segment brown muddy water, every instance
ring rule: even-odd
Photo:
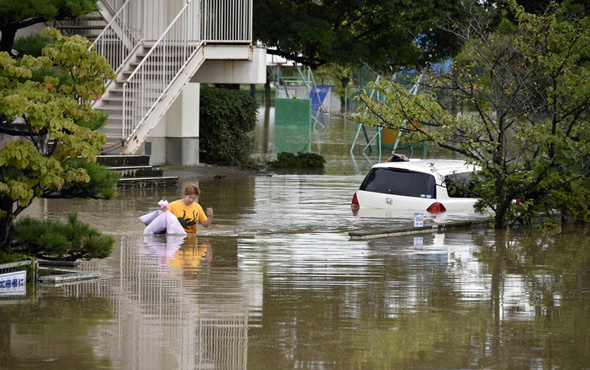
[[[324,174],[259,176],[246,178],[196,179],[203,192],[199,203],[215,208],[214,222],[209,229],[200,228],[196,237],[142,236],[143,226],[137,217],[156,209],[159,199],[178,199],[186,182],[175,189],[123,192],[114,200],[37,200],[26,215],[49,219],[65,219],[68,212],[77,211],[81,219],[117,239],[114,251],[108,259],[83,262],[79,270],[101,272],[99,279],[58,285],[28,286],[25,296],[0,297],[0,369],[434,369],[481,368],[506,369],[590,369],[590,238],[586,227],[573,227],[561,231],[497,232],[490,230],[470,230],[362,241],[350,241],[348,231],[411,225],[412,214],[351,213],[350,200],[369,166],[377,161],[374,155],[350,155],[350,146],[358,127],[334,118],[325,130],[311,132],[311,147],[329,160]],[[254,133],[259,154],[272,153],[274,142],[265,137],[273,124],[265,123]],[[443,215],[436,219],[427,216],[426,223],[474,217],[473,215]]]

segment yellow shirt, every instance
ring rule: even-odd
[[[198,203],[194,202],[189,206],[185,205],[182,199],[170,203],[168,206],[168,210],[175,215],[182,226],[187,233],[197,233],[197,223],[207,220],[207,216],[205,214],[202,208]]]

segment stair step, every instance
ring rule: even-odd
[[[54,28],[59,29],[78,29],[76,30],[85,29],[89,29],[100,30],[105,28],[105,25],[55,25]]]
[[[122,178],[135,178],[158,177],[162,177],[163,173],[163,169],[158,167],[150,166],[127,166],[123,167],[110,167],[111,170],[121,173]]]
[[[169,187],[178,187],[178,177],[174,176],[163,176],[163,169],[149,165],[150,155],[104,155],[97,156],[98,163],[122,174],[123,177],[118,180],[117,185],[117,190],[146,189],[151,189]],[[120,151],[120,145],[117,149]]]
[[[97,157],[98,163],[104,166],[111,167],[118,167],[141,166],[149,166],[150,155],[101,155]]]
[[[121,190],[140,189],[160,188],[165,187],[178,187],[178,177],[144,177],[142,178],[123,178],[119,180],[117,184],[117,188]]]
[[[78,20],[85,21],[101,21],[106,23],[105,19],[100,15],[86,15],[79,18],[78,19]]]

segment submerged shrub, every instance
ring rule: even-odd
[[[69,198],[77,197],[82,198],[99,198],[110,199],[116,196],[116,188],[117,182],[121,176],[119,173],[97,163],[89,162],[77,159],[66,163],[73,168],[84,168],[90,177],[90,181],[86,182],[66,183],[62,188],[58,197]]]
[[[18,220],[14,223],[13,238],[13,247],[15,251],[34,257],[57,260],[72,261],[79,259],[105,258],[109,256],[115,241],[112,236],[103,234],[86,223],[79,220],[76,213],[69,213],[67,223],[50,220],[42,220],[26,217]]]
[[[300,152],[296,155],[292,153],[286,152],[282,152],[277,154],[277,160],[270,163],[271,167],[278,168],[296,168],[323,169],[326,161],[323,156],[313,153],[302,153]]]

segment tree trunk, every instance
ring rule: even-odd
[[[10,245],[10,234],[12,227],[12,222],[14,219],[14,215],[13,211],[14,201],[8,197],[5,196],[0,198],[0,211],[4,211],[6,215],[4,218],[0,218],[0,251],[6,251]]]
[[[495,229],[506,229],[506,214],[508,210],[509,203],[506,199],[506,193],[505,184],[502,178],[501,174],[495,174],[495,190],[496,202],[495,219],[494,217],[495,225]],[[497,156],[494,159],[494,163],[499,163],[500,161]]]
[[[6,217],[1,219],[0,220],[0,251],[7,251],[10,245],[10,233],[12,228],[12,224],[10,215]]]
[[[506,217],[507,207],[500,205],[496,210],[496,212],[494,218],[494,228],[497,229],[505,229],[507,226],[506,221]]]
[[[0,31],[2,35],[1,34],[0,43],[0,51],[4,51],[10,53],[8,54],[12,55],[12,50],[16,35],[17,29],[12,27],[8,27],[6,28],[2,28]]]

